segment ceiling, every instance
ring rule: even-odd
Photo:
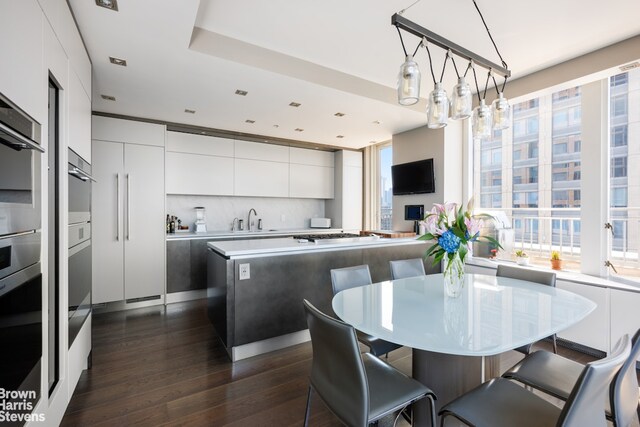
[[[395,91],[397,72],[404,58],[395,27],[390,24],[392,14],[412,4],[414,0],[234,0],[118,0],[118,13],[98,6],[87,0],[69,0],[93,64],[93,110],[103,112],[349,148],[360,148],[375,142],[388,141],[393,134],[426,125],[425,100],[409,108],[397,105]],[[515,79],[640,33],[640,2],[636,0],[614,0],[604,3],[594,0],[540,0],[533,2],[476,0],[499,48]],[[405,17],[493,61],[500,63],[471,0],[421,1],[404,13]],[[421,67],[424,98],[432,86],[426,52],[423,48],[415,57]],[[435,73],[440,74],[443,58],[440,49],[432,48]],[[444,84],[447,89],[455,84],[453,70],[446,72]],[[127,68],[111,64],[109,57],[127,59]],[[406,33],[407,49],[413,50],[419,41]],[[249,92],[245,97],[234,94],[237,89]],[[115,96],[116,102],[102,99],[101,95]],[[195,110],[195,114],[186,113],[184,109]],[[467,66],[459,59],[459,67]]]

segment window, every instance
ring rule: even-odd
[[[628,75],[627,73],[623,73],[611,77],[610,82],[610,86],[613,87],[625,85],[628,83]]]
[[[611,103],[611,116],[614,117],[624,116],[627,115],[627,94],[622,95],[612,96]]]
[[[622,157],[611,157],[611,177],[614,178],[627,177],[627,157],[626,156]]]
[[[627,207],[627,189],[628,188],[624,187],[611,188],[611,207]]]
[[[533,167],[513,168],[513,185],[524,184],[534,184],[538,182],[538,166]]]
[[[392,154],[392,145],[385,145],[378,148],[379,166],[379,175],[380,179],[379,186],[379,213],[380,229],[387,230],[393,229],[392,216],[392,183],[391,176]]]
[[[628,130],[628,124],[623,124],[625,125],[612,126],[611,131],[611,147],[616,147],[627,146]]]
[[[553,153],[554,155],[563,154],[567,153],[567,143],[565,142],[561,143],[554,143],[553,146]]]
[[[538,207],[538,192],[513,192],[513,208],[534,208]]]

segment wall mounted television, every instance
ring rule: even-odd
[[[393,195],[407,195],[412,194],[435,193],[435,181],[434,174],[433,159],[427,159],[414,162],[392,165],[392,183]]]

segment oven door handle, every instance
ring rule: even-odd
[[[69,174],[74,176],[80,179],[85,182],[91,180],[89,181],[97,182],[93,177],[82,170],[76,167],[74,167],[68,171]]]
[[[28,138],[15,131],[9,127],[0,122],[0,142],[14,149],[19,151],[23,149],[32,149],[43,153],[46,151],[42,147]]]

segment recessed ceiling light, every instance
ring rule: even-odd
[[[333,115],[337,117],[341,117],[345,116],[345,113],[338,112]]]
[[[278,124],[274,124],[273,127],[275,128],[279,128],[279,125]]]
[[[341,139],[345,137],[342,135],[337,135],[336,138]]]
[[[195,114],[196,112],[195,110],[187,109],[185,109],[184,112],[190,114]]]
[[[246,96],[248,93],[247,91],[241,90],[240,91],[239,89],[235,91],[235,94],[238,95],[242,96]]]
[[[96,5],[115,11],[119,11],[118,10],[117,0],[95,0]]]
[[[303,132],[305,130],[301,128],[296,128],[295,131],[299,132]]]
[[[255,120],[254,120],[249,119],[245,120],[245,122],[251,124],[255,123]]]
[[[292,102],[288,105],[294,107],[300,107],[301,105],[301,104],[296,102]]]
[[[378,125],[379,125],[382,123],[378,120],[376,120],[371,123]]]
[[[206,133],[206,131],[201,131],[200,134],[205,135]]]
[[[110,101],[116,101],[116,98],[114,96],[106,95],[103,94],[101,95],[102,99]]]
[[[127,65],[127,61],[124,59],[117,58],[113,57],[109,57],[109,59],[112,64],[126,67]]]
[[[369,144],[374,144],[377,142],[375,141],[370,141]]]

